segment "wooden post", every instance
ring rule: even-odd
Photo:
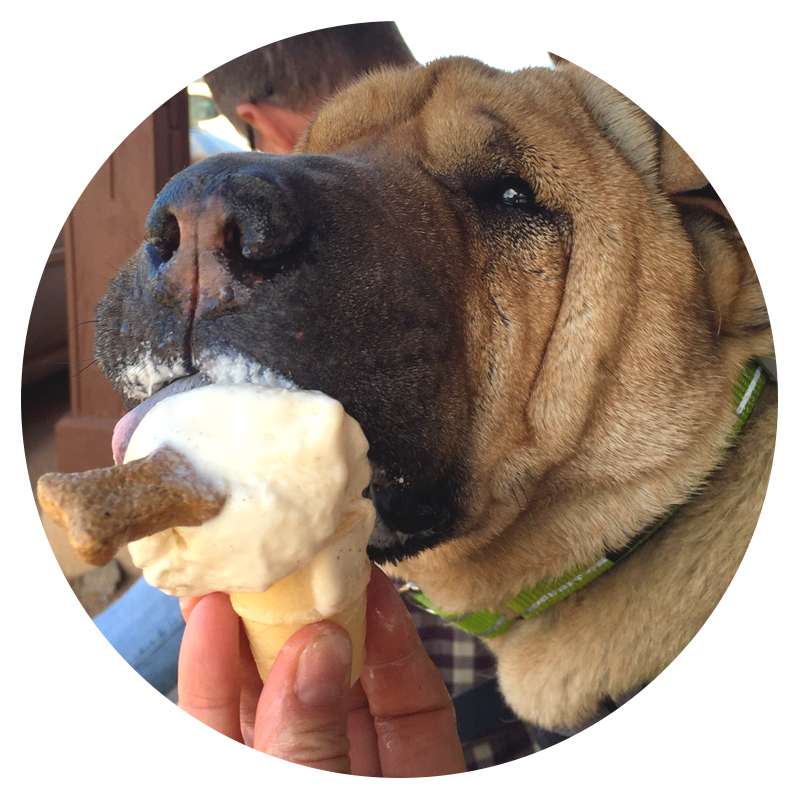
[[[70,386],[70,412],[55,426],[58,467],[64,473],[112,465],[111,440],[114,424],[125,412],[125,407],[93,361],[94,326],[93,319],[95,307],[104,294],[111,277],[134,253],[142,241],[146,216],[157,194],[170,177],[189,165],[188,94],[184,90],[159,108],[124,140],[89,183],[70,215],[64,228],[69,336]]]

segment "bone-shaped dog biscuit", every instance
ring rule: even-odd
[[[189,459],[170,446],[162,446],[143,458],[120,465],[78,473],[46,473],[37,482],[37,496],[44,511],[67,532],[72,546],[82,560],[97,567],[107,564],[121,547],[132,542],[176,526],[197,526],[216,516],[225,504],[226,496],[219,486],[196,470]]]

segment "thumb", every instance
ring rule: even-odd
[[[279,654],[268,676],[258,706],[254,734],[254,748],[279,758],[319,769],[343,773],[350,773],[349,744],[347,729],[350,664],[352,659],[352,646],[348,635],[344,630],[329,621],[306,626],[291,637]]]

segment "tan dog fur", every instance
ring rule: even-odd
[[[474,406],[472,451],[481,454],[465,534],[399,564],[397,574],[420,585],[434,602],[451,613],[497,608],[521,591],[620,547],[705,483],[705,491],[623,564],[531,622],[519,622],[491,645],[497,655],[501,688],[518,715],[547,728],[574,727],[590,722],[605,697],[619,697],[656,677],[700,629],[732,579],[753,532],[766,490],[776,429],[777,389],[770,385],[732,451],[725,450],[733,423],[731,386],[751,357],[773,351],[766,310],[753,266],[721,203],[704,190],[708,181],[673,139],[639,108],[594,76],[558,58],[554,68],[502,74],[466,59],[448,59],[411,72],[377,73],[331,102],[313,125],[299,152],[346,152],[376,137],[397,156],[419,162],[428,174],[462,181],[507,157],[547,205],[562,210],[572,220],[568,236],[547,238],[532,249],[504,239],[472,246],[471,265],[462,277],[470,295],[465,331]],[[494,149],[499,130],[514,140],[513,157]]]

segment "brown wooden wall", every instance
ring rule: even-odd
[[[68,361],[68,349],[66,344],[67,326],[65,296],[65,277],[66,269],[63,230],[58,236],[45,265],[34,300],[29,322],[23,357],[22,386],[26,387],[63,370]]]
[[[146,216],[157,194],[171,176],[189,165],[188,96],[185,91],[172,98],[134,130],[113,153],[89,183],[70,215],[64,228],[70,373],[70,412],[56,424],[56,440],[59,471],[80,471],[112,464],[111,440],[114,424],[125,411],[124,405],[93,362],[94,310],[115,271],[125,263],[141,243]]]

